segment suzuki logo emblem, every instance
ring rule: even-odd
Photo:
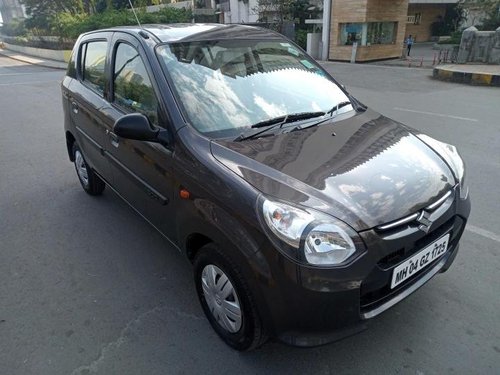
[[[417,222],[421,224],[420,226],[419,224],[419,229],[426,233],[428,233],[433,223],[429,218],[430,214],[425,211],[422,211],[420,215],[416,220]]]

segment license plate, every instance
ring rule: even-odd
[[[449,234],[447,234],[417,253],[394,269],[391,284],[391,289],[395,287],[431,264],[435,260],[444,254],[448,247]]]

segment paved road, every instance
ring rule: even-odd
[[[271,342],[253,353],[236,353],[221,343],[203,316],[195,296],[189,264],[161,237],[112,193],[108,191],[100,198],[91,198],[82,191],[65,151],[59,87],[63,72],[31,67],[0,57],[0,374],[223,374],[227,373],[250,374],[354,374],[498,374],[500,367],[500,301],[499,297],[500,231],[498,188],[500,184],[500,90],[457,85],[428,80],[428,71],[360,65],[326,64],[363,102],[392,117],[460,147],[467,162],[474,206],[469,228],[464,235],[460,254],[449,272],[438,276],[408,299],[371,322],[369,330],[340,342],[314,349],[298,349]]]

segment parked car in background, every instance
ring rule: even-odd
[[[257,347],[270,337],[298,346],[312,346],[326,343],[362,330],[366,322],[411,294],[435,275],[448,269],[456,256],[470,210],[464,164],[455,147],[439,142],[368,108],[353,97],[318,64],[293,43],[273,31],[241,25],[188,24],[117,28],[86,33],[77,40],[62,87],[67,150],[83,189],[91,195],[100,195],[107,185],[159,231],[193,264],[195,285],[201,305],[213,328],[227,344],[241,351]]]

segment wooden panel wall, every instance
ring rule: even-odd
[[[408,11],[408,0],[333,0],[330,34],[329,59],[334,60],[350,60],[352,47],[340,45],[340,24],[352,22],[397,22],[396,39],[394,44],[363,46],[358,46],[357,61],[365,61],[382,59],[400,57],[402,52],[406,29],[406,23]]]

